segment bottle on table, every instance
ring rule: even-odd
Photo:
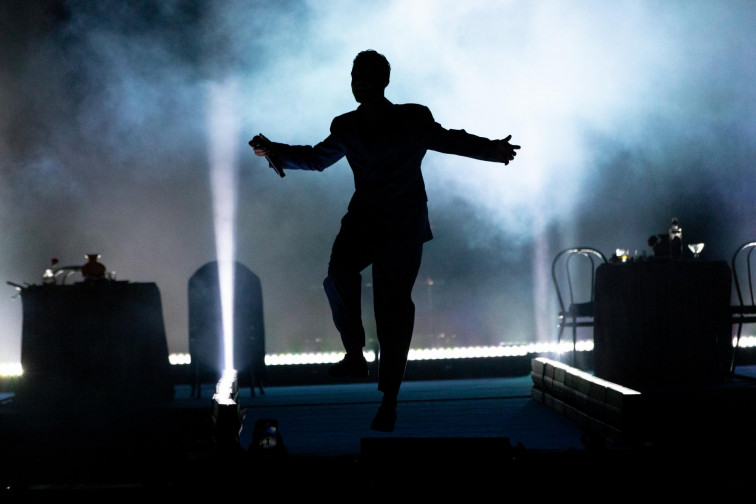
[[[58,263],[58,258],[51,258],[51,263],[50,267],[46,268],[43,273],[43,284],[52,285],[56,284],[56,277],[55,270]]]
[[[683,246],[682,243],[682,229],[679,224],[679,221],[677,217],[673,217],[671,221],[671,225],[669,229],[669,233],[670,255],[673,258],[680,258],[682,255]]]

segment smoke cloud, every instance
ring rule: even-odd
[[[0,270],[9,282],[38,284],[52,256],[72,266],[85,263],[85,253],[100,252],[102,262],[122,280],[156,283],[160,289],[170,352],[188,352],[187,281],[195,271],[216,256],[210,165],[213,91],[233,81],[235,102],[231,108],[237,170],[236,257],[262,279],[267,352],[341,350],[322,288],[332,241],[353,189],[351,172],[344,160],[321,173],[291,172],[282,180],[248,149],[247,141],[260,131],[275,141],[313,145],[327,136],[331,118],[355,107],[348,82],[353,57],[369,47],[385,54],[393,66],[387,97],[395,103],[414,102],[428,105],[441,125],[492,138],[510,136],[523,149],[509,166],[428,152],[424,166],[434,238],[427,246],[415,294],[418,315],[414,345],[490,345],[552,339],[555,335],[555,301],[547,270],[554,253],[567,246],[592,244],[611,256],[616,247],[649,252],[648,236],[666,231],[672,216],[680,217],[685,241],[706,243],[702,257],[726,260],[739,244],[756,236],[755,204],[756,82],[756,5],[747,1],[467,1],[229,1],[189,0],[78,3],[56,0],[0,3]],[[0,362],[20,361],[22,305],[10,286],[0,302]],[[369,271],[365,272],[366,327],[371,338]]]

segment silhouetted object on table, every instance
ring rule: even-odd
[[[336,377],[366,378],[369,370],[362,352],[366,342],[361,312],[361,272],[372,265],[377,338],[380,346],[378,388],[383,394],[382,403],[371,425],[375,431],[393,431],[399,390],[404,377],[414,324],[415,308],[411,295],[422,258],[423,244],[433,238],[428,217],[427,198],[421,167],[422,159],[428,150],[506,164],[513,160],[519,146],[509,144],[510,136],[496,141],[470,134],[463,130],[447,130],[435,121],[429,109],[419,104],[392,104],[384,95],[390,76],[390,64],[384,56],[373,50],[359,52],[353,61],[351,88],[359,108],[332,119],[329,137],[314,146],[294,145],[272,142],[267,146],[253,147],[256,155],[266,157],[279,169],[322,171],[345,157],[353,171],[355,190],[333,246],[324,286],[346,354],[343,360],[330,368],[329,374]]]
[[[653,256],[659,258],[666,258],[670,257],[670,243],[668,234],[657,234],[649,237],[648,241],[648,245],[652,248],[653,252]]]
[[[189,340],[192,375],[192,396],[199,398],[201,394],[201,383],[217,383],[224,369],[223,334],[219,273],[217,260],[205,264],[194,273],[188,282],[189,322]],[[234,262],[234,292],[233,317],[234,331],[233,340],[234,368],[237,372],[239,386],[249,385],[253,397],[257,386],[264,395],[265,361],[265,339],[262,291],[260,278],[239,262]]]
[[[97,260],[102,256],[96,253],[89,254],[86,254],[87,262],[82,266],[80,271],[84,277],[85,281],[92,281],[105,280],[106,276],[106,267]]]
[[[60,266],[58,258],[54,257],[50,259],[51,263],[49,267],[45,269],[42,276],[44,285],[65,285],[67,278],[77,272],[81,272],[82,266],[78,265],[68,266]],[[88,257],[93,254],[89,254],[84,257]]]
[[[730,372],[734,372],[736,364],[736,356],[742,333],[743,325],[756,323],[756,299],[754,295],[754,278],[756,265],[752,261],[753,252],[756,248],[756,241],[748,241],[737,248],[731,260],[731,267],[737,302],[732,307],[733,323],[737,328]]]
[[[49,285],[56,284],[56,280],[55,271],[60,261],[56,258],[52,257],[50,267],[45,269],[43,273],[43,284]]]
[[[607,262],[606,257],[599,250],[589,247],[573,247],[561,251],[553,258],[551,271],[559,305],[558,320],[559,329],[557,342],[560,343],[565,328],[572,328],[573,354],[573,364],[576,364],[576,351],[577,333],[579,327],[593,327],[594,321],[595,277],[597,267]]]
[[[682,235],[682,230],[678,218],[674,217],[671,221],[670,227],[668,233],[669,238],[670,256],[678,259],[682,257],[683,248]]]

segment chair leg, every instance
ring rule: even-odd
[[[560,346],[563,333],[564,329],[564,320],[563,318],[560,322],[557,340],[557,357],[558,355],[560,362],[561,360],[561,355]]]
[[[259,374],[255,373],[255,382],[258,388],[261,395],[265,395],[265,392],[263,384],[262,374],[258,375]]]
[[[193,360],[191,364],[191,396],[192,398],[196,397],[199,398],[199,391],[200,387],[199,380],[198,367],[197,363]]]
[[[573,350],[572,355],[573,367],[577,367],[576,364],[577,364],[576,357],[576,351],[577,329],[577,324],[576,319],[573,324],[572,330],[573,334]]]
[[[737,334],[734,347],[732,351],[732,354],[730,368],[730,374],[734,374],[736,365],[735,363],[736,359],[736,355],[739,345],[739,340],[740,340],[743,323],[741,321],[738,326]]]

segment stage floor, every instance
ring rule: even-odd
[[[404,382],[401,393],[396,428],[392,433],[377,433],[368,428],[381,399],[374,382],[324,385],[269,386],[252,396],[250,388],[240,388],[238,402],[240,415],[238,439],[231,439],[214,422],[211,384],[204,385],[200,399],[191,397],[190,385],[176,385],[172,402],[156,405],[107,405],[82,402],[51,408],[44,405],[18,405],[7,395],[0,408],[2,502],[59,497],[64,493],[76,493],[76,499],[121,496],[197,497],[200,493],[291,496],[352,495],[352,500],[402,491],[443,497],[459,491],[470,497],[492,491],[507,493],[516,488],[539,495],[564,491],[564,484],[597,492],[612,488],[616,496],[632,494],[717,496],[746,486],[736,476],[752,471],[753,446],[717,445],[724,428],[750,434],[749,416],[739,409],[729,418],[703,424],[695,417],[711,419],[710,402],[696,402],[698,394],[687,394],[683,411],[659,408],[659,423],[668,432],[671,425],[690,419],[689,426],[680,425],[681,435],[668,447],[649,442],[619,446],[588,435],[577,423],[533,398],[531,375],[511,377]],[[255,422],[267,419],[277,420],[282,443],[278,448],[262,451],[250,449]],[[748,388],[748,396],[724,394],[733,401],[752,397],[753,386],[738,383],[737,388]],[[754,376],[753,367],[738,369],[743,375]],[[719,478],[724,469],[730,472],[727,478]],[[673,408],[684,406],[672,400]]]

